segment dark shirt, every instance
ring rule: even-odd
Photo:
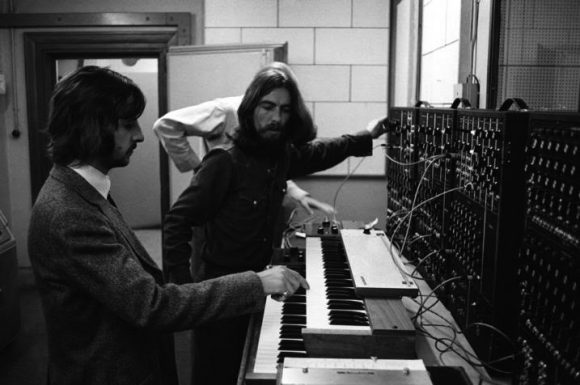
[[[372,154],[372,137],[366,130],[355,135],[345,135],[332,139],[319,139],[298,147],[289,144],[276,158],[266,155],[258,155],[245,151],[236,145],[227,150],[216,149],[209,152],[202,162],[189,187],[184,191],[165,217],[164,228],[164,266],[170,278],[178,283],[191,282],[189,269],[190,247],[193,226],[203,226],[204,232],[201,256],[204,262],[224,274],[248,270],[260,271],[269,263],[272,252],[272,242],[277,219],[286,190],[286,180],[330,168],[350,156],[366,156]]]

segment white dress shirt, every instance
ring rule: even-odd
[[[111,182],[109,176],[103,173],[92,166],[88,165],[82,165],[78,166],[68,166],[73,170],[79,174],[82,177],[102,195],[106,199],[107,199],[111,186]]]

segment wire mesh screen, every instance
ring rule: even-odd
[[[509,0],[502,2],[501,11],[500,52],[498,74],[498,104],[507,98],[518,97],[524,99],[532,110],[560,110],[577,111],[580,105],[580,34],[578,23],[580,16],[580,2],[576,0],[557,0],[547,2],[543,0]]]

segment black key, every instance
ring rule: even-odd
[[[306,294],[306,290],[304,288],[300,287],[299,289],[295,291],[294,295],[301,295],[305,296]]]
[[[286,315],[305,315],[306,313],[306,304],[290,303],[284,303],[282,313]]]
[[[369,323],[365,321],[361,320],[357,320],[342,318],[338,318],[334,319],[330,319],[329,324],[334,325],[340,325],[359,326],[369,326]]]
[[[337,279],[328,279],[326,280],[325,280],[327,288],[328,287],[352,287],[352,282],[351,280]]]
[[[287,339],[281,339],[279,345],[279,350],[288,351],[305,351],[305,349],[304,342],[301,340]]]
[[[305,304],[306,302],[306,296],[304,295],[296,295],[296,294],[288,298],[283,302],[288,303],[298,303]]]
[[[329,309],[338,309],[359,310],[365,310],[364,304],[360,301],[346,300],[328,300],[327,303]]]
[[[347,317],[360,318],[367,319],[367,316],[365,312],[358,311],[352,310],[330,310],[329,313],[331,316],[342,317]]]
[[[353,288],[346,287],[340,288],[328,287],[326,290],[326,294],[327,298],[335,297],[340,298],[348,298],[355,299],[357,298],[355,294],[355,292]]]
[[[324,274],[325,277],[329,279],[348,279],[352,280],[349,272],[344,271],[340,270],[332,270],[328,271],[328,269]]]
[[[282,338],[290,338],[301,339],[302,335],[301,331],[306,326],[298,325],[282,325],[281,328],[279,335]]]
[[[349,267],[347,263],[346,262],[334,261],[329,261],[327,262],[323,262],[325,269],[338,269],[349,270]]]
[[[282,323],[285,324],[306,324],[306,316],[292,315],[283,315],[282,318]]]

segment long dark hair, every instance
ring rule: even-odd
[[[114,147],[114,133],[118,125],[119,119],[137,119],[142,113],[145,107],[145,97],[137,85],[130,79],[110,69],[94,66],[86,66],[76,70],[57,83],[51,98],[49,108],[49,118],[46,131],[49,136],[48,153],[54,164],[67,165],[74,161],[82,165],[97,157],[110,154]]]
[[[291,110],[290,117],[285,130],[286,135],[290,142],[297,145],[303,144],[316,138],[316,127],[313,122],[312,116],[306,106],[297,84],[297,80],[293,72],[285,63],[277,62],[273,62],[259,70],[247,89],[238,110],[238,117],[240,125],[234,137],[235,141],[243,144],[250,142],[257,141],[258,135],[254,126],[253,118],[253,114],[261,99],[263,97],[277,88],[285,88],[290,93],[290,106]]]

